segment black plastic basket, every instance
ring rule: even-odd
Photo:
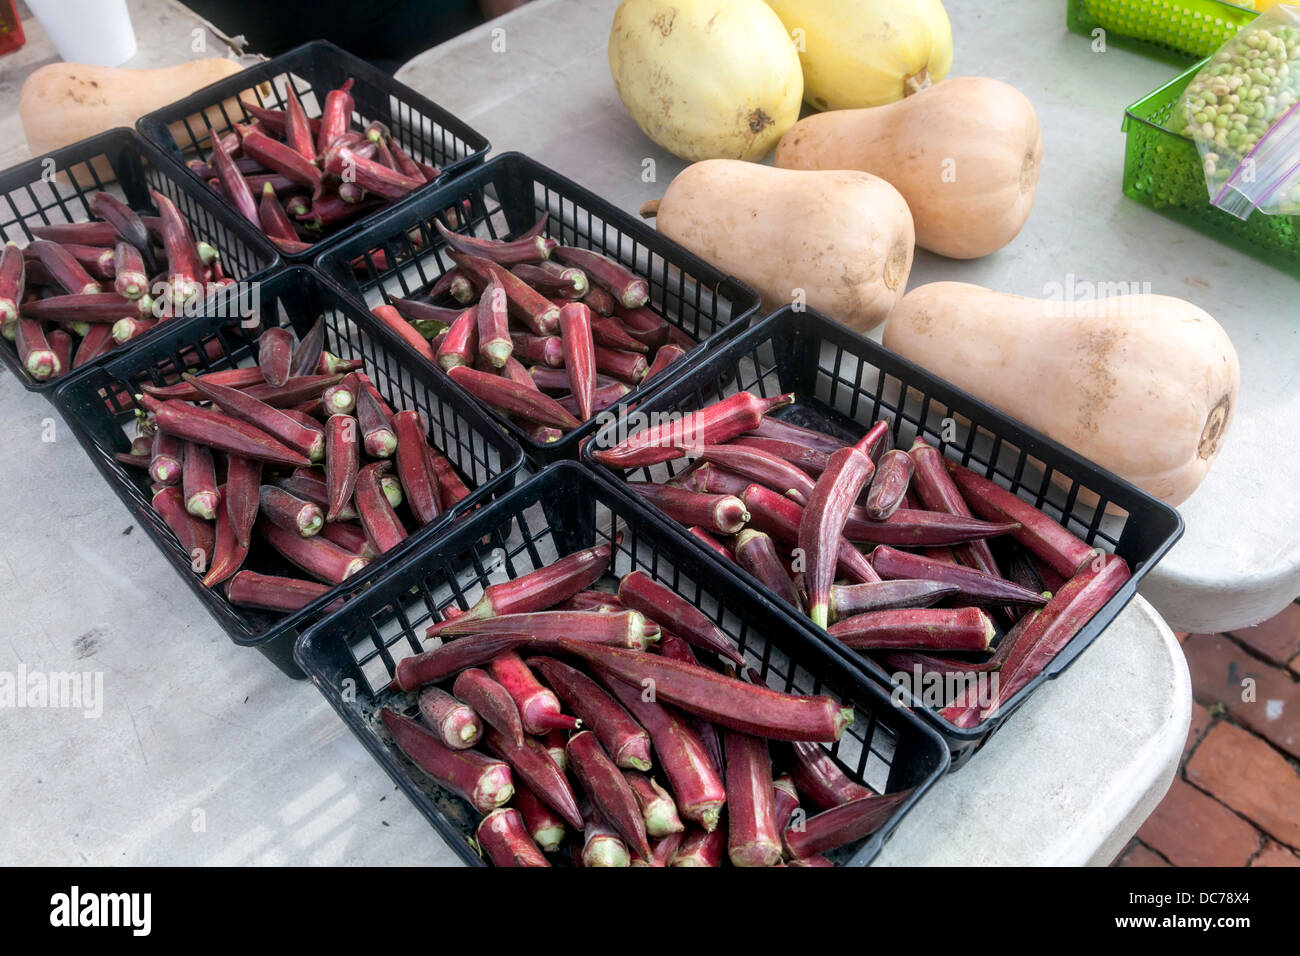
[[[880,790],[916,789],[878,832],[858,844],[832,853],[832,860],[849,865],[867,865],[923,792],[945,772],[949,756],[940,737],[909,711],[890,705],[888,694],[818,642],[791,627],[773,602],[733,574],[717,569],[663,527],[663,520],[622,489],[596,478],[575,462],[560,462],[458,524],[451,532],[302,637],[295,657],[352,730],[460,856],[471,865],[482,864],[468,840],[479,821],[470,806],[437,786],[397,750],[376,714],[382,706],[413,712],[414,696],[388,689],[397,661],[435,645],[424,640],[424,629],[448,604],[468,608],[488,584],[525,574],[577,549],[613,540],[617,530],[624,533],[614,552],[614,574],[641,569],[703,608],[736,642],[770,687],[788,692],[827,693],[855,707],[855,720],[831,751],[854,779]]]
[[[219,250],[226,274],[241,280],[270,269],[279,258],[269,241],[200,183],[128,127],[113,129],[31,160],[0,173],[0,242],[12,241],[24,246],[33,239],[32,226],[93,220],[87,204],[89,196],[100,191],[110,192],[142,214],[158,215],[150,194],[152,189],[172,199],[197,239],[207,241]],[[151,340],[153,329],[87,365],[44,383],[31,379],[19,361],[14,343],[3,340],[0,356],[28,390],[48,393],[88,368],[128,352]]]
[[[356,592],[448,527],[461,514],[508,487],[523,461],[522,451],[457,390],[397,348],[393,334],[305,267],[289,267],[263,281],[209,300],[207,317],[165,324],[166,331],[132,354],[94,369],[57,391],[55,402],[88,454],[125,505],[236,644],[256,647],[291,677],[303,677],[292,660],[292,644],[297,635],[322,617],[336,598]],[[325,348],[341,358],[363,358],[367,374],[393,407],[420,410],[429,428],[431,441],[457,469],[472,492],[457,508],[415,532],[401,545],[304,608],[289,615],[231,605],[220,588],[205,589],[178,540],[152,506],[147,473],[120,463],[112,456],[130,446],[123,427],[132,420],[136,407],[131,397],[143,382],[164,383],[164,372],[196,365],[209,370],[256,363],[256,329],[244,330],[238,316],[246,312],[255,295],[260,298],[260,314],[266,327],[289,325],[301,337],[321,315],[325,318]],[[255,547],[244,566],[260,573],[304,576],[267,547]]]
[[[250,117],[236,102],[241,99],[271,109],[285,109],[284,83],[292,82],[309,117],[320,117],[326,94],[351,77],[356,81],[351,91],[354,101],[353,128],[360,128],[375,120],[384,123],[401,146],[417,160],[439,166],[443,172],[438,181],[415,191],[397,204],[431,191],[466,169],[482,162],[491,147],[487,140],[462,120],[379,69],[327,41],[316,40],[212,84],[141,118],[136,125],[142,135],[178,160],[208,159],[210,127],[223,134]],[[383,209],[328,234],[301,253],[283,255],[286,260],[305,262],[342,239],[359,231]],[[226,199],[201,183],[232,212],[236,212]]]
[[[556,172],[519,153],[505,153],[432,194],[383,215],[362,233],[332,248],[317,260],[318,269],[372,306],[396,298],[421,296],[454,264],[445,255],[445,243],[433,225],[435,218],[463,233],[510,239],[532,226],[543,211],[550,215],[548,234],[563,244],[587,247],[620,260],[650,281],[652,309],[701,343],[677,364],[683,365],[742,331],[759,308],[758,295],[628,214]],[[599,427],[594,419],[550,445],[537,442],[504,416],[497,417],[538,464],[576,458],[580,442]],[[667,379],[667,371],[646,386],[627,395],[621,403],[629,406]],[[446,209],[454,207],[465,224],[447,222]]]
[[[1136,595],[1138,583],[1181,536],[1184,524],[1176,510],[1064,447],[869,340],[812,311],[798,312],[787,306],[694,367],[683,371],[643,403],[636,413],[690,411],[744,389],[766,397],[793,391],[796,404],[776,411],[774,417],[855,441],[874,420],[890,419],[897,444],[906,449],[918,435],[950,457],[995,480],[1057,520],[1089,543],[1125,558],[1132,577],[1043,672],[999,707],[999,712],[974,728],[959,728],[904,691],[904,700],[925,713],[951,747],[955,770],[1046,680],[1060,675]],[[584,445],[584,460],[606,479],[662,480],[687,468],[686,459],[623,472],[597,464],[591,453],[619,441],[614,425]],[[875,660],[845,648],[798,611],[781,602],[782,611],[800,627],[830,645],[881,684],[895,686],[890,674]],[[680,537],[762,589],[757,580],[712,552],[671,520]],[[1126,515],[1104,515],[1107,505],[1123,509]],[[629,431],[637,431],[635,418],[628,421]]]

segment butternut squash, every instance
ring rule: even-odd
[[[237,61],[220,58],[207,58],[158,69],[135,69],[60,62],[52,63],[35,70],[22,84],[19,99],[19,112],[30,151],[34,157],[118,126],[133,126],[141,116],[244,69]],[[219,127],[227,125],[216,105],[208,111],[213,123]],[[225,101],[230,116],[243,115],[234,97]]]
[[[805,101],[817,110],[834,110],[877,106],[898,100],[944,78],[951,67],[953,52],[950,22],[940,0],[767,0],[795,41],[803,69]]]
[[[798,55],[778,16],[761,0],[623,0],[615,14],[608,44],[609,66],[617,93],[635,122],[650,139],[679,157],[691,161],[713,158],[758,160],[767,155],[785,131],[797,120],[804,86]]]
[[[901,195],[883,179],[860,171],[792,171],[732,160],[712,160],[693,164],[676,177],[655,207],[659,231],[759,291],[768,310],[793,302],[803,302],[862,332],[883,322],[905,286],[913,259],[914,234],[912,218]]]
[[[1187,301],[1164,295],[1125,295],[1073,301],[1027,298],[956,281],[923,285],[904,295],[891,314],[882,339],[885,347],[933,372],[1173,505],[1183,502],[1195,491],[1221,448],[1236,409],[1240,374],[1237,355],[1225,331],[1210,315]]]
[[[962,259],[984,256],[1002,248],[1017,235],[1031,212],[1044,144],[1036,114],[1028,99],[1012,86],[990,78],[964,77],[947,80],[892,104],[866,109],[836,111],[808,116],[787,132],[777,146],[775,162],[778,167],[797,169],[858,169],[880,176],[896,187],[906,199],[914,219],[918,246],[942,255]]]

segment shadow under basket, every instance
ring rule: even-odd
[[[33,226],[93,221],[88,202],[94,193],[107,191],[142,215],[158,215],[150,193],[155,190],[172,200],[197,241],[206,241],[219,251],[223,270],[237,281],[265,272],[276,264],[279,256],[268,240],[207,188],[129,128],[115,128],[0,172],[0,242],[14,242],[24,247],[34,239]],[[43,382],[32,378],[23,367],[13,342],[0,339],[0,357],[27,389],[48,394],[89,368],[127,354],[153,338],[154,328],[74,370]]]
[[[336,600],[354,594],[455,522],[456,518],[508,487],[524,459],[521,450],[444,378],[417,363],[397,347],[393,334],[305,267],[289,267],[256,284],[235,287],[207,302],[203,317],[164,322],[154,341],[73,381],[56,393],[56,405],[104,478],[235,644],[256,647],[290,677],[304,676],[292,659],[292,643],[303,630],[330,613]],[[148,472],[120,463],[113,454],[129,450],[128,432],[137,408],[133,397],[143,383],[168,384],[176,380],[175,369],[215,370],[257,363],[257,336],[262,327],[290,326],[300,339],[323,316],[326,350],[343,359],[364,359],[364,370],[393,409],[418,409],[427,425],[429,442],[450,461],[472,493],[456,507],[415,531],[402,543],[303,608],[288,614],[233,605],[221,587],[205,588],[176,536],[152,506]],[[255,535],[245,568],[259,573],[306,577]],[[398,512],[408,530],[417,527],[404,504]],[[260,315],[262,326],[244,327],[244,315]]]
[[[796,403],[773,412],[772,417],[855,443],[872,423],[883,418],[891,423],[895,445],[906,450],[917,437],[1028,501],[1093,546],[1120,555],[1128,564],[1133,575],[1042,672],[975,728],[960,728],[939,715],[940,708],[913,694],[906,674],[898,679],[873,657],[848,649],[794,607],[782,601],[777,605],[791,622],[842,656],[884,688],[901,687],[904,699],[937,728],[952,751],[955,770],[1045,681],[1059,675],[1096,639],[1136,593],[1139,582],[1182,534],[1183,524],[1176,510],[1028,427],[822,315],[785,307],[672,381],[648,399],[619,427],[633,435],[655,413],[690,412],[741,390],[768,398],[793,391]],[[623,434],[607,427],[583,447],[584,460],[606,481],[643,480],[662,482],[692,465],[686,458],[645,468],[614,470],[597,463],[592,452],[616,445]],[[744,577],[754,589],[770,594],[761,583],[734,563],[714,553],[663,512],[653,509],[676,534],[719,566]]]
[[[757,294],[622,210],[556,172],[519,153],[505,153],[461,177],[447,186],[380,217],[361,233],[323,254],[317,261],[319,270],[372,307],[397,298],[422,298],[443,274],[455,267],[434,224],[437,220],[455,231],[494,239],[513,239],[534,225],[543,212],[550,216],[546,235],[562,244],[589,248],[619,261],[650,281],[650,309],[700,343],[691,351],[650,382],[626,395],[619,404],[630,407],[672,374],[744,329],[760,308]],[[579,443],[597,429],[600,414],[554,443],[540,443],[503,415],[491,411],[538,465],[577,457]]]
[[[305,263],[324,249],[360,229],[386,209],[430,190],[483,161],[491,147],[488,141],[465,122],[383,71],[329,42],[319,39],[218,81],[141,118],[136,125],[140,133],[179,162],[209,158],[209,130],[222,134],[251,119],[240,100],[275,111],[286,108],[285,83],[292,83],[309,118],[320,118],[327,93],[353,78],[351,129],[362,130],[371,122],[382,122],[402,148],[418,161],[440,167],[441,177],[376,212],[364,215],[316,240],[304,252],[283,254],[286,260]],[[194,181],[234,213],[235,209],[226,198],[190,172]]]
[[[469,841],[480,818],[467,803],[445,791],[400,753],[377,715],[382,707],[412,714],[416,696],[389,689],[397,661],[436,645],[438,638],[426,642],[424,630],[449,605],[467,609],[487,585],[526,574],[580,548],[616,540],[611,568],[615,577],[640,569],[697,605],[733,639],[770,688],[801,694],[826,693],[855,708],[855,720],[830,750],[847,774],[883,793],[915,788],[880,830],[864,840],[828,854],[837,864],[867,865],[903,817],[945,771],[949,755],[939,737],[910,711],[891,705],[888,693],[824,646],[789,625],[772,601],[731,573],[719,569],[663,526],[663,520],[624,490],[594,477],[577,463],[562,461],[459,523],[448,534],[304,635],[297,644],[296,659],[360,740],[466,864],[483,865]]]

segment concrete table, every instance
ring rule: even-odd
[[[27,690],[1,708],[0,863],[156,864],[451,864],[457,858],[373,761],[309,684],[288,682],[258,653],[232,645],[122,508],[51,408],[7,375],[0,377],[1,486],[9,492],[0,514],[0,604],[8,614],[0,652],[0,694],[19,679]],[[941,782],[900,827],[880,863],[1106,863],[1116,854],[1169,787],[1191,715],[1186,666],[1170,631],[1146,602],[1139,598],[1062,678],[1044,688],[959,775]],[[528,146],[537,156],[631,209],[652,189],[639,181],[641,155],[656,155],[663,182],[674,167],[650,148],[612,100],[603,68],[607,2],[535,4],[447,45],[407,72],[417,85],[483,127],[499,146]],[[64,674],[93,696],[78,707],[41,706],[35,690]],[[143,52],[150,44],[147,13],[158,0],[133,4]],[[504,29],[508,58],[489,54],[494,29]],[[1017,839],[1006,840],[1005,812],[1017,807]]]
[[[1236,421],[1205,483],[1182,508],[1187,535],[1144,583],[1143,593],[1178,631],[1214,632],[1235,629],[1270,618],[1300,593],[1300,500],[1293,494],[1294,472],[1273,459],[1274,440],[1300,427],[1300,316],[1295,279],[1159,215],[1121,195],[1124,141],[1120,128],[1124,107],[1173,77],[1175,67],[1115,48],[1095,54],[1088,39],[1066,32],[1063,2],[1026,2],[991,9],[979,0],[945,0],[955,39],[954,75],[986,74],[1014,84],[1032,100],[1043,125],[1045,156],[1033,214],[1019,237],[1000,253],[975,261],[953,261],[918,250],[908,286],[953,279],[1038,298],[1077,282],[1128,282],[1148,291],[1187,298],[1219,319],[1231,336],[1241,361],[1242,387]],[[523,150],[631,211],[661,194],[684,163],[648,141],[623,109],[608,74],[606,45],[613,5],[599,0],[543,0],[429,51],[406,64],[397,76],[459,114],[490,138],[495,151]],[[645,159],[654,160],[653,182],[642,178]]]

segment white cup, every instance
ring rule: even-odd
[[[69,62],[103,66],[118,66],[130,59],[136,53],[136,40],[125,0],[28,0],[28,5],[49,36],[62,59]]]

